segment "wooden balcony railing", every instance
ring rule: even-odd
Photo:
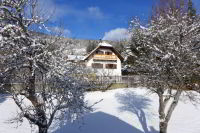
[[[108,55],[100,54],[96,54],[92,57],[96,60],[117,60],[117,56],[115,55]]]

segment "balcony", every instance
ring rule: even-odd
[[[98,60],[117,60],[117,56],[115,55],[111,55],[99,54],[95,54],[93,57],[93,59]]]

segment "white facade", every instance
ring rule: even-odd
[[[110,44],[102,43],[85,58],[85,63],[86,67],[90,68],[97,74],[95,75],[102,76],[120,76],[122,75],[121,68],[122,58],[123,58]]]

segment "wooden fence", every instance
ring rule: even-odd
[[[141,81],[143,78],[144,77],[136,75],[133,75],[129,76],[96,76],[95,80],[97,80],[95,81],[101,84],[116,83],[120,83],[129,85],[127,86],[129,87],[134,87],[138,85]]]
[[[143,76],[135,75],[130,75],[132,76],[126,75],[128,76],[96,76],[88,77],[88,79],[90,79],[91,84],[95,87],[104,88],[108,88],[109,86],[110,85],[114,83],[125,84],[129,87],[135,87],[139,85],[141,82],[143,78],[144,80]],[[20,88],[24,88],[23,83],[13,83],[11,84],[7,84],[3,87],[7,87],[5,89],[9,90],[11,86],[17,90],[18,87],[18,89]],[[40,89],[45,87],[46,86],[47,88],[45,89],[48,89],[47,85],[48,84],[45,85],[41,83],[38,82],[36,85],[36,90],[40,90]],[[0,91],[1,93],[1,88]]]

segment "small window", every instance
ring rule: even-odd
[[[104,54],[104,52],[99,50],[95,52],[97,53],[95,54]]]
[[[106,69],[117,69],[117,65],[115,64],[106,64]]]
[[[103,64],[99,63],[92,63],[92,68],[102,69],[103,68]]]
[[[112,55],[112,52],[105,52],[106,55]]]

